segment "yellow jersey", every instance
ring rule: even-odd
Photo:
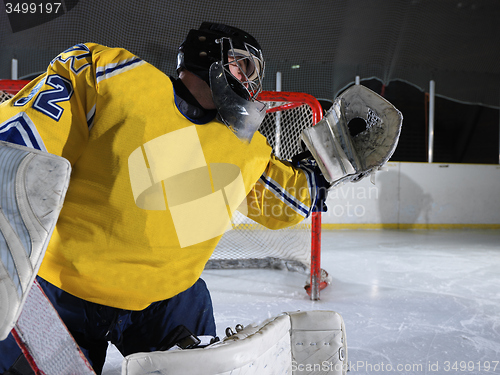
[[[213,224],[220,215],[229,217],[243,197],[246,202],[245,213],[254,220],[272,229],[282,228],[299,222],[310,213],[314,198],[307,173],[275,158],[264,137],[257,132],[250,143],[241,142],[226,125],[215,120],[205,124],[195,124],[185,117],[176,106],[174,89],[169,77],[151,65],[126,50],[89,43],[77,45],[60,54],[50,64],[46,72],[31,82],[12,99],[0,105],[0,139],[28,145],[68,159],[73,167],[70,184],[61,213],[39,272],[42,278],[71,294],[88,301],[129,310],[141,310],[153,302],[170,298],[192,286],[200,276],[223,232],[219,227],[228,224],[222,221],[215,230]]]

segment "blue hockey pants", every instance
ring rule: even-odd
[[[180,325],[184,326],[197,336],[204,335],[216,336],[216,331],[211,299],[209,292],[204,281],[200,279],[189,289],[167,300],[156,302],[141,311],[122,310],[86,301],[69,294],[38,277],[38,281],[97,374],[101,373],[104,365],[108,343],[113,343],[124,356],[138,352],[149,352],[157,350],[161,344],[173,329]],[[8,370],[21,353],[11,333],[5,341],[0,341],[0,374]]]

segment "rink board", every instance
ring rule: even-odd
[[[357,183],[347,184],[330,192],[327,203],[329,211],[322,215],[323,229],[360,228],[410,228],[427,229],[450,228],[471,228],[494,229],[500,228],[500,196],[497,191],[500,181],[500,165],[416,163],[398,163],[387,163],[387,170],[376,173],[374,185],[368,177]]]

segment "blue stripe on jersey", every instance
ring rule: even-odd
[[[98,67],[96,70],[96,79],[97,83],[99,83],[106,79],[141,65],[146,62],[141,59],[137,57],[133,57],[133,58],[125,60],[115,63],[109,64],[103,67]]]
[[[46,151],[45,146],[34,124],[25,112],[21,112],[0,125],[0,140],[33,148],[43,151]]]
[[[314,207],[316,206],[318,197],[317,190],[318,189],[316,181],[316,176],[313,170],[305,165],[300,165],[299,168],[300,169],[305,173],[308,184],[310,196],[311,198],[311,207],[306,217],[308,217]]]
[[[310,209],[291,195],[281,186],[279,184],[264,173],[259,180],[262,184],[276,195],[279,199],[285,203],[290,207],[300,214],[306,216],[309,214]]]
[[[72,71],[77,75],[81,73],[85,68],[91,66],[91,58],[92,54],[89,49],[85,44],[77,44],[61,53],[61,54],[51,61],[50,65],[52,66],[56,61],[61,61],[63,64],[70,60],[71,62],[69,66]],[[63,59],[62,54],[68,54],[70,53],[72,54]],[[79,66],[79,64],[83,64]]]
[[[94,124],[94,120],[95,116],[96,105],[94,105],[89,112],[86,117],[87,121],[87,124],[89,131],[91,130]]]

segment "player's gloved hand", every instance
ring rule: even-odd
[[[318,171],[315,175],[317,180],[317,194],[316,203],[312,211],[313,212],[327,212],[328,206],[327,208],[326,201],[330,185],[321,172],[318,167],[316,167]]]
[[[311,188],[315,193],[313,193],[313,203],[312,212],[327,212],[327,208],[326,201],[328,195],[328,191],[331,185],[324,177],[319,167],[314,159],[305,159],[307,160],[302,160],[296,163],[296,167],[302,169],[308,176],[308,181],[310,182]]]

